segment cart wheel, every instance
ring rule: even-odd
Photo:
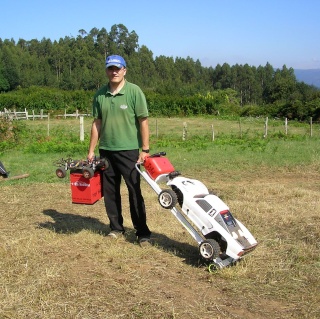
[[[199,251],[201,256],[206,260],[212,260],[216,258],[220,255],[220,247],[217,241],[216,241],[212,239],[208,239],[204,241],[199,245]]]
[[[84,178],[89,179],[93,177],[94,175],[94,170],[92,168],[88,167],[82,169],[82,174]]]
[[[56,176],[59,178],[64,178],[66,175],[66,171],[63,167],[59,167],[61,168],[56,169]]]
[[[215,272],[218,268],[216,264],[212,263],[208,265],[208,271],[211,273]]]
[[[170,209],[174,207],[177,203],[177,196],[175,192],[171,189],[167,189],[160,192],[158,196],[158,199],[161,206],[166,209]]]

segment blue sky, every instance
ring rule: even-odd
[[[139,37],[139,45],[146,45],[153,53],[153,57],[161,55],[176,57],[199,59],[203,66],[215,66],[226,62],[231,65],[247,63],[254,66],[265,65],[268,61],[273,67],[280,68],[284,65],[298,69],[320,69],[320,0],[200,0],[196,1],[186,0],[123,0],[119,1],[81,0],[48,1],[44,0],[0,0],[0,38],[17,40],[21,38],[25,40],[48,38],[55,41],[68,36],[77,37],[81,28],[88,32],[95,27],[99,29],[104,27],[108,32],[113,24],[124,24],[130,32],[134,30]]]

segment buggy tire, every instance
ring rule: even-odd
[[[94,175],[94,171],[93,169],[89,167],[86,167],[82,169],[82,174],[84,178],[89,179],[93,177]]]
[[[218,242],[212,239],[208,239],[204,241],[199,245],[199,250],[201,257],[208,261],[210,261],[216,259],[220,254],[220,246]]]
[[[56,171],[56,176],[59,178],[64,178],[66,176],[66,172],[65,168],[61,167],[59,168],[57,168]]]
[[[104,170],[108,169],[109,165],[109,163],[107,159],[102,158],[96,166],[96,169],[100,170]]]
[[[171,189],[167,189],[160,192],[158,196],[158,200],[161,206],[166,209],[171,209],[176,205],[178,201],[176,193]]]

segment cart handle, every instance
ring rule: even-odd
[[[163,152],[159,152],[151,155],[148,157],[156,157],[165,156],[166,154],[166,152],[162,151]]]
[[[165,156],[166,154],[167,153],[163,151],[161,152],[155,153],[148,156],[148,158],[151,157],[149,158],[158,157]],[[143,162],[137,162],[135,166],[136,166],[137,169],[137,165],[142,165],[144,164],[144,160]]]

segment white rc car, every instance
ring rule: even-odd
[[[246,254],[256,248],[257,242],[250,232],[240,221],[233,217],[228,206],[217,196],[210,193],[205,185],[198,180],[182,177],[180,173],[174,170],[173,166],[165,156],[166,152],[162,152],[151,155],[142,163],[142,167],[137,163],[136,168],[141,175],[157,194],[160,205],[165,209],[169,209],[195,240],[198,244],[201,257],[208,263],[208,268],[210,272],[218,268],[223,268],[233,264],[239,260]],[[165,183],[170,187],[162,190],[158,183]],[[178,203],[181,211],[177,210]]]

